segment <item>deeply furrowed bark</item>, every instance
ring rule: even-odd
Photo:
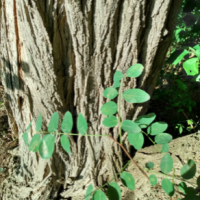
[[[67,154],[60,145],[60,136],[56,136],[55,150],[51,159],[47,160],[42,159],[38,153],[30,152],[24,142],[22,136],[31,119],[34,119],[29,138],[29,142],[34,133],[36,118],[41,114],[43,119],[43,130],[46,131],[50,119],[53,113],[57,111],[60,117],[59,128],[65,112],[69,111],[73,114],[74,124],[73,133],[78,133],[76,126],[77,114],[82,113],[88,124],[88,134],[111,134],[117,141],[119,137],[118,126],[112,129],[107,128],[102,125],[104,117],[100,111],[101,106],[108,101],[103,96],[103,91],[113,84],[113,75],[116,70],[120,70],[124,74],[131,65],[137,63],[142,63],[145,68],[143,75],[136,79],[126,79],[123,91],[130,88],[141,88],[151,95],[154,89],[159,72],[164,61],[167,50],[170,44],[177,17],[182,0],[123,0],[62,0],[50,1],[42,0],[38,1],[30,0],[1,0],[1,17],[0,38],[1,58],[0,63],[3,74],[3,82],[6,94],[5,103],[9,119],[9,123],[13,131],[19,139],[19,148],[18,155],[20,159],[20,164],[3,186],[3,199],[32,199],[36,200],[55,199],[60,195],[64,198],[70,197],[77,198],[83,198],[88,185],[92,183],[94,187],[100,186],[112,178],[123,167],[124,159],[120,147],[107,137],[70,137],[71,149],[71,155]],[[148,103],[135,105],[121,101],[121,115],[122,121],[126,119],[135,119],[138,115],[143,114],[147,111]],[[127,141],[127,134],[123,133],[124,146],[130,151],[130,146]],[[11,179],[14,183],[8,183]]]

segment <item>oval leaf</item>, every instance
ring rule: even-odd
[[[124,120],[122,123],[122,128],[125,132],[132,133],[137,133],[141,131],[140,127],[134,122],[130,120]]]
[[[39,148],[39,152],[40,156],[44,159],[49,159],[52,155],[54,150],[55,136],[52,134],[46,134],[48,135],[44,135],[44,136],[41,143]]]
[[[103,123],[104,126],[108,127],[112,127],[116,126],[118,122],[116,117],[114,116],[110,116],[106,118],[105,118],[102,123]]]
[[[73,125],[73,121],[72,114],[68,111],[67,111],[64,116],[63,119],[61,126],[61,130],[65,133],[70,133],[72,129]]]
[[[118,81],[114,82],[114,83],[112,87],[115,88],[119,88],[121,83]]]
[[[39,151],[39,149],[41,142],[40,134],[37,134],[33,135],[33,136],[29,146],[29,151],[31,151],[35,152]]]
[[[172,170],[173,166],[173,161],[172,157],[168,154],[166,154],[162,157],[161,161],[160,166],[162,172],[164,173],[168,173]]]
[[[200,189],[200,175],[197,179],[197,184]]]
[[[85,119],[81,113],[79,113],[78,118],[78,123],[77,127],[80,134],[81,133],[83,135],[86,133],[88,128],[87,123]]]
[[[181,169],[181,176],[185,179],[190,179],[194,177],[196,172],[196,164],[191,158],[189,161],[188,159],[188,163],[184,165],[183,166]]]
[[[103,191],[99,190],[98,191],[97,190],[93,196],[93,200],[107,200],[106,196]]]
[[[149,114],[141,116],[140,116],[134,121],[138,126],[139,124],[140,128],[147,128],[147,126],[151,124],[155,119],[156,118],[156,114],[154,113],[149,113]]]
[[[183,182],[179,183],[179,187],[178,185],[179,190],[185,194],[186,194],[186,192],[187,186],[185,182]]]
[[[167,129],[168,125],[167,123],[163,122],[156,122],[152,124],[150,124],[152,125],[147,128],[147,133],[151,135],[156,135],[162,133]]]
[[[50,120],[48,127],[48,132],[53,132],[57,130],[59,117],[58,112],[54,112]]]
[[[192,76],[193,76],[199,73],[198,58],[191,58],[187,60],[183,63],[183,67],[187,74],[187,75]]]
[[[163,145],[161,150],[163,153],[167,153],[169,150],[169,144],[167,143]]]
[[[144,143],[144,137],[142,133],[128,133],[128,141],[129,141],[132,146],[133,144],[133,147],[137,150],[141,149]]]
[[[118,91],[114,88],[113,87],[109,87],[105,89],[103,93],[103,96],[109,99],[113,99],[114,98],[118,95]]]
[[[62,135],[60,139],[61,145],[65,151],[69,154],[71,153],[70,148],[70,142],[68,136],[64,135]]]
[[[157,144],[161,144],[162,145],[168,143],[172,141],[172,136],[170,134],[166,133],[159,133],[161,134],[157,134],[155,137],[155,141]]]
[[[123,96],[124,100],[125,100],[130,103],[142,103],[148,101],[150,98],[149,94],[144,91],[140,89],[130,89],[126,90],[124,93],[123,91]]]
[[[118,71],[117,70],[114,74],[113,81],[115,82],[120,81],[123,77],[124,76],[122,72]]]
[[[92,194],[93,189],[93,185],[91,184],[90,184],[87,189],[85,197],[85,200],[89,200]]]
[[[28,141],[28,133],[26,132],[24,133],[23,134],[23,138],[26,145],[29,146]]]
[[[166,193],[168,196],[173,196],[174,194],[174,186],[171,182],[171,181],[167,179],[163,179],[161,183],[161,185],[163,189]]]
[[[153,174],[152,173],[149,177],[150,183],[153,187],[154,186],[157,184],[157,177]]]
[[[33,120],[32,119],[25,131],[28,131],[30,128]]]
[[[119,185],[115,182],[113,182],[109,184],[107,192],[107,197],[108,195],[109,200],[121,200],[121,191]]]
[[[36,131],[40,131],[42,127],[42,115],[40,113],[37,119],[36,126]]]
[[[135,78],[140,76],[144,68],[143,65],[138,63],[139,64],[135,64],[130,67],[127,71],[126,74],[128,77]]]
[[[149,170],[152,169],[153,169],[154,165],[154,163],[153,162],[149,162],[145,164],[145,167],[149,169]]]
[[[111,101],[106,103],[101,107],[101,113],[105,115],[112,115],[116,113],[117,109],[117,104],[115,102]]]
[[[133,177],[130,173],[126,172],[123,172],[120,176],[122,183],[131,190],[134,190],[135,188],[135,181]]]
[[[186,193],[186,195],[190,195],[190,197],[193,196],[197,195],[196,194],[195,188],[191,187],[187,187],[185,191]]]

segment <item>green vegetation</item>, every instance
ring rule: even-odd
[[[103,121],[103,125],[110,128],[119,125],[120,142],[118,142],[108,134],[103,135],[87,134],[87,123],[83,115],[79,112],[77,123],[77,127],[79,134],[71,132],[73,125],[73,119],[71,114],[68,110],[64,115],[61,126],[62,133],[58,133],[57,130],[59,117],[57,112],[53,113],[48,126],[48,132],[41,131],[42,123],[42,117],[40,114],[36,123],[36,132],[29,143],[28,138],[28,132],[30,129],[32,120],[23,135],[24,140],[30,151],[37,152],[38,150],[40,156],[44,159],[50,159],[54,151],[55,135],[61,134],[60,140],[62,148],[69,154],[71,153],[70,146],[69,135],[78,135],[94,137],[108,137],[119,145],[126,154],[130,158],[131,162],[139,168],[152,186],[157,185],[157,180],[156,173],[163,176],[161,186],[167,195],[171,198],[177,192],[181,192],[184,200],[191,199],[200,199],[200,193],[194,189],[200,186],[200,175],[196,180],[195,175],[197,170],[195,161],[191,159],[179,169],[181,177],[178,176],[173,165],[173,160],[169,153],[169,144],[172,140],[172,136],[165,132],[168,128],[168,124],[162,121],[154,122],[157,115],[153,112],[143,116],[139,116],[135,121],[127,120],[121,122],[120,109],[121,96],[126,101],[130,103],[142,103],[147,101],[151,98],[146,92],[140,89],[129,89],[122,93],[122,85],[124,77],[136,78],[140,76],[144,68],[141,64],[135,64],[128,69],[125,76],[120,71],[116,71],[113,78],[114,82],[113,86],[105,89],[103,95],[110,100],[115,99],[119,93],[119,106],[113,101],[109,101],[101,107],[101,113],[107,117]],[[195,0],[184,0],[183,5],[178,18],[178,24],[174,34],[172,45],[168,53],[165,65],[162,70],[160,76],[160,80],[164,79],[168,80],[168,85],[163,85],[158,83],[159,88],[155,92],[153,101],[158,102],[164,98],[166,110],[175,110],[179,117],[173,121],[173,125],[177,130],[180,135],[186,130],[190,132],[199,129],[198,113],[195,113],[197,103],[193,97],[193,91],[200,91],[198,82],[200,82],[199,66],[200,54],[200,45],[191,43],[192,40],[196,42],[200,35],[200,3]],[[121,191],[119,185],[113,180],[117,177],[121,179],[122,184],[131,190],[135,190],[135,178],[129,173],[124,171],[130,161],[129,161],[118,174],[107,183],[99,188],[95,188],[90,184],[87,189],[84,199],[102,200],[106,199],[121,200]],[[138,165],[135,162],[127,152],[122,143],[122,130],[128,133],[128,140],[133,147],[137,150],[141,149],[144,144],[144,137],[147,137],[159,150],[162,155],[160,163],[160,172],[152,171],[155,163],[149,162],[142,168]],[[187,187],[187,181],[190,179],[195,179],[196,185],[193,187]],[[181,75],[180,70],[184,69],[186,76]],[[180,181],[179,185],[175,185],[175,179]],[[118,111],[119,116],[118,118],[113,115]],[[151,172],[151,175],[148,177],[145,171]],[[101,189],[106,186],[105,194]],[[41,133],[48,133],[42,137],[41,139]],[[157,144],[162,145],[161,150]],[[173,175],[168,175],[171,171]],[[186,79],[189,75],[190,79]]]
[[[83,115],[79,112],[77,123],[77,129],[82,136],[95,136],[100,137],[105,136],[115,141],[124,151],[133,163],[135,165],[139,168],[149,181],[152,186],[157,185],[157,179],[155,175],[151,170],[154,166],[153,162],[146,163],[146,168],[143,169],[135,163],[135,162],[127,152],[123,146],[122,141],[122,130],[128,133],[128,140],[133,147],[137,150],[143,147],[145,136],[150,139],[163,156],[160,163],[160,168],[162,173],[158,173],[166,177],[165,174],[166,174],[168,178],[163,178],[161,186],[168,196],[173,196],[175,192],[174,181],[177,177],[175,174],[175,170],[173,166],[173,160],[169,153],[167,153],[169,149],[168,143],[172,141],[172,136],[165,132],[169,126],[164,122],[156,122],[152,123],[156,117],[155,113],[150,113],[146,115],[138,117],[134,122],[130,120],[125,120],[121,123],[120,110],[120,106],[121,96],[129,103],[140,103],[148,101],[150,97],[146,92],[140,89],[128,89],[121,94],[122,89],[121,82],[125,77],[136,78],[141,75],[144,68],[141,64],[135,64],[128,69],[125,76],[120,71],[116,71],[113,78],[114,82],[113,86],[105,89],[103,93],[104,97],[110,100],[114,99],[119,93],[119,106],[114,101],[110,101],[104,104],[101,108],[101,114],[108,116],[102,121],[103,125],[110,128],[119,124],[120,143],[109,135],[99,135],[87,134],[87,130],[88,128],[87,123]],[[67,111],[64,116],[61,126],[62,133],[57,132],[59,117],[57,112],[53,113],[48,126],[48,133],[41,138],[41,133],[47,133],[41,130],[42,124],[42,119],[41,114],[38,118],[36,124],[36,131],[29,144],[28,137],[28,132],[30,129],[32,120],[23,135],[24,140],[30,151],[36,152],[39,151],[39,155],[44,159],[50,159],[54,151],[55,135],[60,134],[62,135],[60,139],[61,145],[65,151],[69,154],[71,153],[70,148],[70,143],[68,137],[70,135],[80,135],[72,132],[73,120],[71,113]],[[93,200],[106,200],[107,198],[112,199],[121,199],[121,191],[119,185],[112,180],[116,177],[98,189],[93,189],[93,185],[88,186],[85,199],[89,199],[92,195]],[[180,173],[182,177],[182,182],[185,183],[189,179],[193,178],[196,172],[196,165],[193,160],[189,160],[187,164],[182,167]],[[121,183],[131,190],[135,190],[135,181],[131,174],[123,171],[127,165],[115,176],[120,175]],[[194,193],[186,187],[185,186],[185,196],[195,197],[199,197],[193,189]],[[106,194],[100,189],[107,185],[108,185],[107,192]],[[117,107],[118,109],[119,119],[112,115],[117,113]],[[151,172],[153,173],[148,177],[144,170]],[[162,150],[156,145],[159,144],[163,145]],[[167,175],[167,174],[173,170],[173,176]],[[155,141],[151,140],[150,136],[155,136]],[[142,129],[148,129],[145,131]]]

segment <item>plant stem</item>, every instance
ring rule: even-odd
[[[149,136],[146,132],[142,131],[148,138],[154,145],[155,147],[156,145],[156,147],[161,154],[163,154],[163,153],[157,145]]]
[[[189,119],[185,112],[182,110],[182,112],[186,118],[188,121]],[[192,126],[194,125],[190,124],[191,128],[194,129],[194,130],[196,133],[196,129]]]
[[[113,137],[109,136],[112,140],[113,140],[123,149],[126,154],[130,159],[135,166],[143,173],[148,180],[149,180],[149,177],[147,175],[138,164],[134,161],[126,150],[123,145],[116,141]]]
[[[61,134],[66,135],[66,134],[69,135],[73,135],[80,136],[78,135],[85,136],[107,136],[107,137],[110,135],[95,135],[87,134],[83,135],[74,133],[52,133],[55,134],[59,134],[63,135]],[[39,133],[50,133],[47,131],[39,131]]]
[[[120,88],[119,100],[118,111],[119,115],[118,119],[119,127],[120,141],[121,145],[122,144],[122,140],[121,127],[121,123],[120,116],[121,118],[120,114],[120,110],[121,100],[121,96],[123,84],[123,78],[124,78],[123,76]]]

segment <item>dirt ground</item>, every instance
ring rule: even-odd
[[[17,145],[18,147],[18,139],[16,138],[14,138],[14,136],[12,133],[10,128],[9,127],[7,113],[3,103],[4,89],[3,84],[2,86],[1,75],[0,78],[0,186],[6,177],[8,177],[9,173],[8,174],[10,160],[12,156],[12,155],[8,153],[8,150],[16,147]]]

